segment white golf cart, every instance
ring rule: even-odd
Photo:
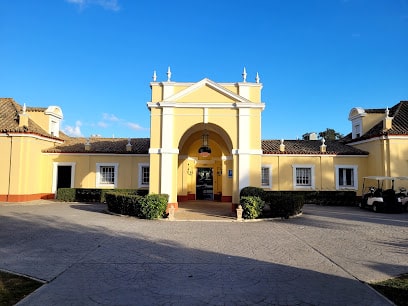
[[[400,187],[398,193],[394,190],[394,185],[396,181],[403,183],[408,183],[408,177],[398,177],[376,176],[363,177],[363,182],[362,199],[359,205],[362,208],[370,207],[374,212],[385,211],[391,211],[402,212],[407,210],[408,201],[407,192],[405,187]]]

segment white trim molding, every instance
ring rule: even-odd
[[[71,179],[70,188],[73,188],[75,180],[74,181],[75,175],[75,170],[76,162],[53,162],[53,170],[52,189],[52,193],[56,194],[57,190],[58,170],[58,166],[71,166]]]
[[[261,188],[267,189],[271,189],[272,187],[272,165],[270,164],[262,164],[261,171]],[[263,184],[263,169],[268,169],[268,184],[266,185]]]
[[[106,189],[113,188],[117,188],[118,178],[118,170],[119,164],[117,163],[96,163],[96,179],[95,186],[98,188],[108,188]],[[113,175],[114,175],[113,179],[114,183],[113,184],[101,183],[100,180],[101,180],[100,169],[102,167],[114,167],[114,170]]]
[[[356,165],[335,165],[335,176],[336,190],[358,190],[358,166]],[[352,179],[352,185],[347,186],[340,186],[340,184],[339,179],[340,181],[339,173],[339,169],[352,169],[353,173],[351,174],[353,175],[351,179]]]
[[[315,190],[315,165],[311,164],[294,164],[292,165],[293,171],[293,188],[296,189],[303,189]],[[310,169],[310,176],[311,174],[310,180],[310,184],[306,185],[298,185],[297,182],[297,178],[296,173],[298,168],[303,168]]]
[[[148,163],[138,163],[138,188],[144,188],[149,187],[149,183],[147,184],[143,183],[143,168],[149,168],[149,182],[150,180],[150,164]]]

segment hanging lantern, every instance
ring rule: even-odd
[[[211,149],[208,144],[208,134],[206,130],[205,130],[202,136],[202,146],[198,149],[199,156],[204,157],[208,157],[211,153]]]

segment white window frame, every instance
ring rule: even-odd
[[[293,188],[296,189],[305,189],[314,190],[315,188],[315,165],[309,164],[294,164],[296,165],[292,165],[293,169]],[[311,176],[310,181],[310,185],[299,185],[297,184],[297,180],[296,173],[298,168],[307,168],[311,170],[310,173]]]
[[[261,168],[261,188],[272,188],[272,166],[270,165],[263,164]],[[268,184],[263,185],[263,180],[264,176],[263,169],[268,169]]]
[[[52,189],[52,193],[56,194],[57,190],[58,169],[58,166],[71,166],[71,188],[75,187],[74,186],[75,178],[75,170],[76,162],[53,162],[53,174]]]
[[[95,184],[97,188],[117,188],[118,176],[118,163],[96,163],[96,184]],[[100,181],[101,179],[101,175],[100,171],[101,167],[114,167],[114,183],[112,184],[101,183]]]
[[[358,190],[358,166],[356,165],[335,165],[335,174],[336,190]],[[349,186],[341,186],[340,183],[339,169],[352,169],[353,173],[353,185]]]
[[[362,136],[362,118],[357,118],[352,121],[352,139],[358,138],[358,137]]]
[[[150,180],[150,164],[148,163],[139,163],[138,166],[138,188],[142,188],[149,187],[149,183],[147,183],[147,184],[143,182],[143,169],[147,167],[148,169],[149,167],[149,182]]]

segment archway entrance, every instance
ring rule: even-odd
[[[178,170],[177,185],[178,183],[177,198],[178,202],[182,202],[196,200],[200,200],[222,202],[232,202],[233,180],[227,174],[233,168],[232,147],[231,139],[225,130],[214,124],[208,123],[204,124],[200,123],[189,128],[181,138],[179,144]],[[202,154],[203,149],[205,154]]]

